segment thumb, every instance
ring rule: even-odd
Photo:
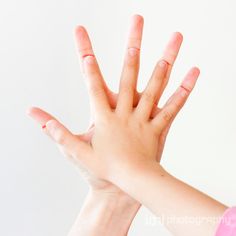
[[[47,121],[43,128],[47,135],[49,135],[54,141],[65,149],[71,155],[75,158],[81,160],[82,158],[86,158],[87,156],[92,154],[91,153],[92,149],[91,148],[87,143],[83,141],[77,136],[73,134],[64,126],[58,121],[54,119],[50,119],[52,120]]]

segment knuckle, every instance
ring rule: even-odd
[[[125,84],[123,83],[122,87],[121,85],[121,90],[123,94],[129,94],[133,93],[133,89],[131,85],[127,83]]]
[[[126,62],[127,66],[131,66],[132,67],[137,65],[139,57],[140,50],[139,49],[134,47],[131,47],[127,49],[127,51]]]
[[[146,102],[151,103],[155,104],[153,103],[155,103],[155,98],[154,94],[148,91],[145,91],[142,96]]]
[[[173,116],[173,112],[170,110],[163,110],[162,115],[162,119],[167,122],[169,122]]]
[[[92,85],[91,87],[90,85],[90,90],[91,94],[92,94],[97,97],[101,97],[99,96],[103,95],[104,91],[103,90],[100,86]]]
[[[177,101],[173,100],[172,103],[172,105],[173,109],[172,107],[173,112],[174,112],[180,109],[181,107],[181,103],[182,105],[181,101]]]

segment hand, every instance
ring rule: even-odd
[[[130,28],[127,49],[131,48],[131,51],[135,52],[136,51],[138,55],[131,57],[128,49],[125,58],[125,59],[121,77],[121,82],[124,83],[125,82],[124,78],[131,78],[130,82],[135,84],[137,79],[139,68],[139,53],[141,45],[142,34],[143,28],[143,18],[137,14],[132,17],[131,27]],[[169,79],[171,71],[180,48],[182,41],[182,35],[179,33],[174,33],[172,37],[166,47],[163,54],[163,59],[168,63],[167,68],[167,72],[164,79],[163,78],[162,91],[163,91]],[[87,179],[93,191],[100,191],[112,193],[121,193],[120,189],[114,185],[107,181],[96,177],[91,173],[88,172],[86,168],[84,168],[76,162],[78,167],[79,166],[84,178]],[[78,48],[82,71],[83,69],[83,59],[86,55],[91,54],[93,55],[92,45],[88,35],[86,31],[83,27],[78,27],[76,30],[76,41]],[[50,120],[56,120],[53,116],[38,108],[33,107],[29,110],[29,114],[37,121],[43,126]],[[166,138],[170,126],[174,118],[174,116],[170,121],[166,128],[159,137],[158,144],[158,149],[156,157],[156,161],[160,161]],[[103,79],[101,78],[103,84],[107,94],[108,100],[113,110],[116,108],[117,100],[118,95],[109,90],[105,83]],[[91,120],[91,125],[87,132],[82,135],[77,135],[78,139],[81,139],[85,142],[90,143],[94,132],[94,126],[93,122],[94,116]],[[135,89],[134,93],[134,97],[133,106],[137,106],[139,99],[142,95],[142,93],[139,94]],[[59,147],[64,154],[71,160],[74,160],[69,155],[70,150],[66,150],[66,146],[59,145]],[[153,108],[153,115],[157,114],[160,109],[154,105]],[[126,84],[132,89],[133,84]],[[155,69],[152,76],[154,77],[157,69]],[[90,112],[93,114],[93,111]]]
[[[145,112],[151,114],[147,120],[153,120],[159,113],[163,113],[162,109],[157,107],[158,101],[167,84],[175,60],[182,42],[182,35],[178,33],[174,34],[164,51],[162,59],[164,63],[164,67],[160,67],[161,63],[156,66],[149,82],[148,86],[143,93],[139,94],[136,90],[136,85],[139,67],[139,51],[141,44],[143,21],[142,17],[134,15],[133,19],[128,42],[128,47],[122,72],[120,87],[120,91],[118,97],[108,89],[101,75],[97,62],[89,67],[86,67],[84,73],[92,98],[96,99],[102,96],[109,106],[112,112],[120,115],[116,117],[122,128],[126,124],[132,124],[127,131],[132,133],[132,129],[137,126],[139,131],[142,126],[137,125],[137,120],[129,121],[127,114],[134,110],[138,111],[143,106],[149,110]],[[96,144],[95,140],[99,140],[100,131],[98,132],[105,123],[98,120],[96,115],[94,123],[87,132],[81,135],[75,135],[69,132],[62,124],[49,114],[38,108],[31,108],[28,113],[44,127],[45,133],[49,134],[56,142],[64,153],[75,162],[77,166],[83,166],[84,173],[89,181],[92,190],[96,192],[95,196],[103,195],[103,200],[111,194],[114,194],[111,199],[116,199],[116,192],[119,196],[119,198],[124,200],[125,209],[128,203],[128,208],[132,209],[129,215],[128,228],[140,205],[135,200],[108,181],[103,179],[103,175],[99,176],[95,169],[89,167],[83,160],[90,160],[90,165],[94,154],[90,150],[90,144]],[[163,129],[155,136],[156,140],[152,140],[150,144],[151,150],[154,151],[154,158],[150,159],[160,161],[166,137],[171,124],[178,112],[184,104],[195,83],[199,72],[195,67],[186,77],[182,84],[182,91],[186,95],[180,99],[177,97],[182,93],[175,93],[168,101],[165,107],[169,104],[173,104],[177,105],[173,112],[169,113],[164,111],[164,121]],[[94,55],[90,41],[86,30],[82,27],[76,28],[76,36],[82,68],[84,68],[84,59],[90,57],[87,55]],[[147,132],[145,136],[138,132],[138,137],[142,138],[136,142],[134,135],[134,146],[143,140],[141,143],[145,148],[145,143],[150,137]],[[92,105],[92,114],[97,115],[97,107],[96,101]],[[80,229],[79,225],[75,224],[71,236],[75,230]],[[149,102],[149,106],[145,107],[145,101]],[[151,129],[151,139],[154,137]],[[104,192],[109,194],[104,197]],[[98,130],[97,124],[101,124]],[[106,134],[106,138],[112,134]],[[129,51],[133,52],[131,57]],[[82,218],[84,218],[83,210],[82,212]],[[98,100],[100,104],[103,101]],[[120,122],[117,118],[121,118]],[[103,157],[107,158],[107,154]],[[79,223],[81,221],[79,216]],[[152,156],[150,151],[150,157]]]
[[[79,40],[78,47],[81,54],[82,61],[92,107],[94,114],[94,132],[91,140],[91,144],[84,139],[84,135],[78,136],[74,135],[55,119],[51,117],[46,123],[46,130],[56,142],[62,146],[75,162],[81,164],[88,169],[98,178],[107,179],[108,174],[111,174],[115,167],[127,165],[132,165],[138,162],[155,161],[161,147],[159,141],[174,118],[183,105],[194,86],[199,73],[198,68],[192,68],[189,72],[179,88],[167,102],[162,109],[157,112],[153,112],[153,108],[157,105],[168,80],[170,69],[168,65],[172,65],[176,57],[181,39],[170,43],[169,49],[161,60],[157,64],[146,88],[142,94],[136,106],[135,103],[136,88],[139,60],[139,50],[141,42],[140,31],[129,38],[128,44],[128,48],[132,48],[132,52],[136,55],[131,56],[127,53],[121,79],[119,94],[115,110],[110,102],[108,93],[89,40],[83,27],[78,27],[76,33]]]
[[[85,145],[82,141],[76,142],[70,132],[61,124],[55,120],[49,121],[46,125],[48,131],[54,139],[60,143],[61,139],[63,145],[67,146],[75,160],[81,163],[99,178],[105,179],[120,187],[122,190],[147,207],[155,214],[162,217],[168,221],[172,215],[181,218],[185,216],[200,218],[198,217],[220,217],[226,209],[226,206],[168,174],[156,161],[158,155],[163,148],[161,138],[165,136],[172,121],[184,104],[193,88],[199,75],[199,69],[195,67],[190,70],[179,87],[162,108],[158,108],[154,113],[154,107],[157,105],[168,80],[170,72],[169,64],[172,64],[170,58],[174,58],[174,50],[170,50],[168,56],[159,61],[146,88],[139,98],[136,105],[136,85],[137,73],[132,73],[132,66],[135,59],[127,57],[126,63],[129,65],[125,71],[130,71],[129,76],[123,76],[121,80],[119,93],[116,108],[112,107],[96,60],[91,49],[91,55],[83,57],[83,64],[88,86],[89,93],[95,115],[94,120],[94,132],[91,141],[89,145]],[[212,235],[216,226],[215,223],[203,221],[200,226],[194,222],[187,225],[175,222],[166,224],[168,228],[173,234],[180,235]]]

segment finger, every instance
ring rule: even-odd
[[[50,114],[40,108],[36,107],[32,107],[28,109],[27,112],[28,115],[41,125],[41,127],[45,133],[45,134],[49,135],[48,134],[45,129],[46,125],[46,124],[49,120],[53,120],[57,119]]]
[[[131,20],[131,24],[128,36],[127,48],[126,52],[122,71],[121,75],[119,91],[118,100],[116,111],[121,113],[121,115],[123,111],[131,111],[133,107],[135,93],[136,93],[137,78],[138,78],[140,59],[140,50],[142,37],[143,27],[144,21],[142,16],[138,15],[134,15]]]
[[[161,61],[166,61],[168,65],[167,70],[164,77],[162,81],[161,87],[158,92],[158,96],[156,99],[155,103],[156,103],[153,109],[154,109],[156,105],[158,105],[160,97],[162,96],[163,92],[166,87],[167,83],[168,83],[169,79],[174,63],[175,62],[179,52],[183,39],[183,37],[181,33],[177,32],[174,32],[172,36],[168,43],[163,52],[163,55]],[[152,74],[151,79],[156,73],[155,74],[156,66]]]
[[[177,113],[172,117],[170,121],[162,132],[159,138],[159,141],[158,141],[160,149],[159,147],[157,155],[156,159],[158,163],[159,161],[160,163],[162,155],[165,145],[166,139],[172,124],[175,119],[175,118],[181,109],[184,105],[187,100],[185,100],[183,104]],[[170,102],[174,96],[172,95],[169,101]]]
[[[185,100],[182,105],[178,112],[172,117],[170,121],[162,132],[159,139],[160,146],[162,147],[159,151],[159,156],[158,160],[160,161],[161,160],[161,156],[165,145],[164,146],[166,139],[166,138],[168,134],[172,124],[179,112],[184,105],[187,100]],[[174,97],[173,95],[172,97]]]
[[[113,92],[112,91],[108,89],[107,92],[108,97],[111,108],[114,109],[116,108],[118,99],[118,94]],[[137,106],[141,96],[141,95],[142,94],[137,91],[134,96],[133,107],[134,109]]]
[[[69,131],[66,127],[62,125],[59,121],[55,120],[49,120],[45,125],[45,129],[53,140],[58,144],[61,146],[75,158],[73,159],[75,159],[79,160],[84,159],[85,156],[89,156],[92,150],[90,146],[86,143],[81,140],[76,136]]]
[[[156,159],[158,163],[159,162],[161,161],[163,151],[165,146],[166,138],[168,134],[173,121],[174,121],[174,120],[176,116],[176,114],[170,121],[168,125],[166,127],[162,132],[159,137],[158,142],[159,146],[158,144],[158,151],[156,155]],[[158,113],[161,109],[157,107],[154,107],[153,111],[152,112],[151,119],[153,119]],[[168,101],[174,96],[172,95],[170,99]]]
[[[41,125],[42,129],[44,127],[47,121],[51,119],[55,119],[52,115],[48,113],[37,107],[31,107],[27,110],[27,114],[30,116]]]
[[[160,148],[158,150],[156,158],[157,162],[160,162],[161,160],[162,155],[165,145],[166,139],[170,129],[171,125],[174,120],[176,116],[176,114],[171,120],[170,122],[162,132],[159,138],[158,143]]]
[[[89,55],[95,55],[93,50],[91,41],[88,34],[86,30],[83,26],[78,26],[75,30],[75,39],[78,53],[80,61],[81,69],[81,70],[84,74],[83,62],[83,58]],[[113,101],[112,93],[107,86],[104,80],[98,64],[97,62],[97,70],[100,75],[101,80],[106,91],[109,97],[111,94],[112,99],[111,104]]]
[[[166,138],[170,128],[171,124],[174,119],[175,118],[173,118],[170,123],[163,131],[158,138],[158,150],[156,154],[156,161],[159,162],[161,161],[162,155],[164,149]],[[161,109],[159,107],[155,106],[154,105],[151,116],[150,118],[152,119],[159,113]]]
[[[162,60],[166,60],[164,61],[168,62],[168,67],[166,75],[163,81],[161,92],[161,94],[162,94],[166,87],[168,83],[170,76],[171,72],[177,57],[181,46],[183,41],[183,37],[181,33],[179,32],[175,32],[171,37],[171,38],[167,44],[163,52]]]
[[[91,103],[96,115],[102,114],[104,112],[108,110],[109,110],[109,103],[106,92],[107,88],[104,81],[93,51],[90,39],[86,30],[83,26],[78,26],[75,31],[75,35],[76,41],[77,46],[81,61],[82,61],[82,68],[84,75],[86,78],[86,82],[88,89],[89,94],[91,101]]]
[[[67,129],[57,120],[51,115],[41,109],[36,107],[31,107],[27,112],[29,115],[41,125],[45,133],[51,137],[55,142],[57,144],[62,148],[63,148],[63,152],[64,152],[74,157],[74,158],[87,156],[91,151],[89,145],[82,141],[80,137],[73,134]]]
[[[168,65],[166,61],[162,60],[157,63],[157,64],[153,73],[150,80],[149,81],[147,86],[142,94],[141,98],[138,104],[136,111],[141,119],[148,120],[150,117],[154,106],[157,102],[158,101],[160,96],[161,88],[162,83],[167,71],[167,67]]]
[[[84,57],[91,55],[95,56],[94,55],[94,52],[92,46],[92,44],[87,31],[83,26],[80,25],[76,27],[75,30],[74,35],[75,33],[75,42],[77,50],[78,55],[80,60],[79,59],[80,63],[82,72],[84,73],[83,62]]]
[[[173,95],[167,102],[161,110],[154,119],[151,120],[151,122],[154,126],[157,133],[160,134],[168,125],[171,121],[177,114],[183,106],[194,87],[199,76],[200,72],[198,68],[194,67],[187,74],[185,78],[182,83]]]

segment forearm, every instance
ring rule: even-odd
[[[127,171],[123,171],[119,176],[113,177],[112,181],[118,185],[122,189],[153,212],[156,216],[161,217],[161,219],[166,226],[174,235],[189,236],[201,235],[202,236],[209,236],[214,235],[218,221],[217,221],[222,215],[226,209],[226,206],[177,179],[168,173],[158,164],[152,164],[146,168],[141,167],[131,168]]]
[[[68,236],[95,236],[99,235],[108,236],[123,236],[127,235],[130,226],[140,206],[140,204],[132,199],[124,193],[116,194],[118,193],[107,193],[96,191],[90,190],[83,207],[82,207],[81,211]]]

